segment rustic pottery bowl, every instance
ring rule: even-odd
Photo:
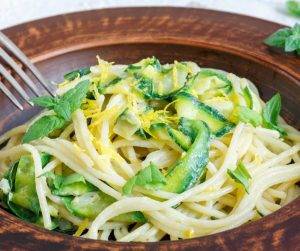
[[[250,79],[258,86],[263,99],[268,99],[276,92],[282,94],[284,118],[299,129],[300,103],[300,59],[293,55],[287,55],[277,51],[269,50],[262,42],[265,37],[281,27],[277,24],[244,16],[207,10],[179,8],[124,8],[89,11],[52,17],[12,27],[3,31],[9,37],[28,55],[48,79],[56,82],[62,80],[62,74],[71,70],[96,63],[95,55],[99,54],[102,58],[119,63],[131,63],[145,57],[154,55],[164,62],[171,62],[175,59],[196,61],[200,66],[219,68]],[[300,242],[300,197],[276,212],[262,219],[228,231],[204,237],[181,241],[165,241],[153,243],[121,243],[97,241],[74,237],[48,231],[18,219],[4,210],[0,208],[0,250],[157,250],[296,250]],[[13,106],[1,92],[0,97],[0,133],[24,122],[38,111],[25,104],[26,109],[22,113]]]

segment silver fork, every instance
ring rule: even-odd
[[[6,36],[0,31],[0,43],[5,49],[10,51],[17,59],[21,61],[24,66],[31,71],[47,92],[52,96],[54,96],[54,91],[39,71],[31,62],[19,48]],[[15,71],[28,87],[32,90],[35,95],[40,96],[41,92],[35,84],[23,70],[15,61],[4,49],[0,47],[0,57],[11,69]],[[19,95],[31,105],[30,98],[29,96],[17,81],[5,67],[0,63],[0,75],[17,91]],[[7,97],[21,110],[23,110],[23,107],[16,97],[12,93],[4,84],[0,78],[0,88]]]

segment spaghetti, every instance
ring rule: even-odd
[[[35,104],[48,109],[31,121],[11,130],[0,137],[0,144],[6,144],[0,151],[1,178],[0,185],[2,205],[18,217],[49,229],[87,238],[105,240],[150,242],[168,238],[174,240],[191,238],[224,231],[258,219],[277,210],[297,197],[300,192],[297,182],[300,178],[300,133],[278,116],[280,111],[280,96],[276,95],[266,103],[261,100],[255,87],[250,81],[219,70],[200,68],[194,62],[179,62],[163,65],[154,57],[129,65],[114,65],[98,58],[98,65],[65,74],[65,81],[59,85],[57,98],[42,97],[32,100]]]

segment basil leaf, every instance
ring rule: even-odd
[[[166,180],[164,176],[156,166],[152,163],[150,165],[141,170],[133,177],[127,181],[122,190],[123,190],[123,194],[127,194],[125,195],[131,194],[134,187],[135,186],[139,186],[144,187],[148,189],[155,189],[159,188],[159,186],[166,183]]]
[[[256,127],[262,124],[262,118],[260,114],[255,111],[243,106],[236,106],[233,111],[231,115],[231,120],[235,123],[239,123],[237,122],[241,121],[245,123],[249,123]]]
[[[55,115],[45,116],[39,119],[32,124],[26,133],[23,138],[23,143],[27,143],[33,140],[41,138],[47,135],[55,130],[63,127],[66,121],[70,121],[72,113],[79,108],[88,91],[90,80],[84,80],[77,84],[75,87],[68,91],[60,97],[54,99],[49,97],[42,97],[35,100],[37,104],[41,104],[43,107],[47,107],[52,109],[56,112],[57,116]]]
[[[242,184],[245,189],[246,192],[249,193],[249,179],[251,179],[251,177],[245,166],[241,163],[239,163],[236,169],[232,171],[233,170],[228,169],[227,171],[228,175],[238,183]]]
[[[122,189],[123,194],[127,195],[130,194],[131,194],[136,182],[136,176],[133,177],[126,182]]]
[[[79,83],[73,88],[68,91],[60,97],[54,98],[47,96],[35,98],[32,100],[34,104],[54,110],[58,116],[62,117],[65,121],[70,121],[72,113],[79,108],[83,100],[86,96],[88,91],[89,85],[89,80],[84,80]]]
[[[285,42],[286,38],[292,35],[292,30],[289,28],[283,28],[281,29],[280,29],[271,35],[266,39],[265,38],[264,43],[270,46],[279,47],[283,48],[285,46]]]
[[[64,103],[68,103],[70,107],[70,112],[72,113],[79,108],[88,91],[90,82],[89,80],[84,80],[79,83],[73,88],[68,91],[60,97],[59,98],[58,106],[64,106]]]
[[[275,95],[267,102],[263,112],[264,119],[270,122],[270,123],[277,124],[278,118],[281,108],[281,97],[279,93],[278,93]]]
[[[292,31],[294,35],[300,35],[300,24],[298,23],[297,23],[293,26]]]
[[[149,186],[147,185],[153,186],[151,185],[155,186],[161,184],[165,184],[165,178],[160,171],[155,165],[151,163],[148,167],[141,170],[137,176],[136,183],[136,185],[143,186]]]
[[[262,111],[263,125],[267,128],[271,129],[276,130],[283,136],[287,134],[286,133],[284,129],[278,126],[278,118],[281,108],[281,97],[279,93],[278,93],[272,97],[266,104]]]
[[[36,97],[31,99],[32,102],[36,105],[47,108],[52,109],[56,104],[56,99],[50,96],[44,96],[40,97]]]
[[[298,54],[300,54],[300,24],[296,23],[292,28],[286,28],[280,29],[276,32],[268,37],[268,38],[264,40],[264,43],[270,46],[279,47],[277,48],[282,48],[287,52],[294,52]]]
[[[63,118],[67,121],[70,121],[71,119],[71,110],[70,103],[65,101],[61,101],[61,102],[58,103],[60,104],[55,105],[54,108],[55,113]]]
[[[77,78],[77,77],[81,77],[90,73],[91,72],[89,67],[84,68],[80,69],[73,71],[72,71],[64,75],[64,79],[70,81],[71,81]]]
[[[300,34],[294,34],[296,35],[292,35],[287,38],[285,42],[285,51],[287,52],[291,52],[296,50],[300,48]]]
[[[23,143],[28,143],[33,140],[39,139],[48,135],[55,130],[64,127],[65,123],[64,119],[55,115],[48,115],[42,117],[33,123],[29,128],[25,134],[23,138]]]
[[[289,13],[296,16],[300,16],[300,1],[292,0],[290,0],[286,2],[286,6]]]

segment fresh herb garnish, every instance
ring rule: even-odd
[[[166,183],[165,177],[164,176],[156,166],[152,163],[150,165],[141,170],[133,177],[126,182],[126,183],[123,187],[123,194],[127,195],[132,193],[134,186],[139,186],[144,187],[148,189],[155,189]]]
[[[290,27],[280,29],[271,35],[266,39],[265,38],[264,43],[270,46],[284,49],[285,52],[294,52],[300,55],[300,24],[296,23],[293,27],[289,28]]]
[[[243,106],[236,106],[233,111],[231,115],[231,120],[235,123],[239,123],[237,122],[241,121],[245,123],[249,123],[256,127],[262,124],[262,118],[260,114],[255,111],[250,109],[250,108]]]
[[[72,113],[77,110],[80,106],[88,91],[90,82],[88,80],[84,80],[68,91],[60,97],[53,97],[45,96],[32,99],[33,103],[39,106],[47,108],[50,110],[54,110],[55,115],[47,115],[42,117],[33,123],[29,128],[25,134],[23,138],[23,143],[27,143],[33,140],[39,139],[43,137],[48,135],[55,130],[63,128],[71,119]]]
[[[299,17],[300,15],[300,1],[294,0],[290,0],[286,2],[286,6],[289,13],[291,14]]]
[[[33,140],[39,139],[43,137],[48,135],[55,130],[64,127],[65,123],[64,119],[55,115],[50,115],[48,116],[44,116],[39,119],[32,124],[29,128],[25,134],[23,138],[23,143],[28,143]]]
[[[46,108],[51,109],[53,109],[56,104],[57,104],[57,100],[51,96],[43,96],[39,97],[36,97],[31,99],[31,100],[35,105]]]
[[[54,107],[54,111],[56,111],[58,115],[66,119],[66,120],[70,120],[71,118],[71,114],[79,108],[80,108],[82,102],[84,98],[85,98],[89,88],[90,81],[89,80],[85,80],[83,81],[82,81],[75,87],[71,89],[64,94],[59,98],[58,97],[58,102],[56,107],[60,107],[60,109],[58,109]],[[68,112],[67,116],[65,113]]]
[[[267,128],[271,129],[276,130],[282,135],[280,136],[284,136],[286,135],[286,131],[278,125],[278,119],[281,108],[281,97],[279,93],[278,93],[272,97],[266,104],[262,111],[263,125]]]
[[[244,165],[241,163],[240,162],[235,170],[232,170],[228,169],[227,172],[229,176],[237,182],[241,184],[245,189],[246,192],[249,193],[249,179],[251,179],[251,176]]]

